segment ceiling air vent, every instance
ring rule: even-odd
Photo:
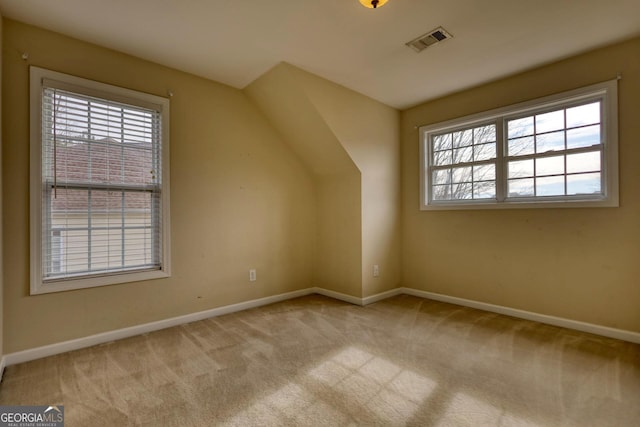
[[[441,27],[438,28],[427,33],[405,44],[418,52],[420,52],[430,46],[447,39],[452,38],[452,35],[445,30]]]

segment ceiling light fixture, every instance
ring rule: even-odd
[[[378,6],[382,6],[389,0],[359,0],[361,4],[365,7],[370,8],[377,8]]]

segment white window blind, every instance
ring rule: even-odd
[[[45,81],[42,106],[43,122],[42,148],[43,206],[46,213],[43,217],[42,232],[43,249],[42,268],[44,280],[62,279],[79,275],[110,273],[133,269],[159,269],[162,263],[160,245],[162,217],[160,207],[162,170],[161,163],[160,113],[156,111],[49,87]]]
[[[32,66],[30,70],[30,201],[31,295],[170,277],[169,142],[169,99]]]
[[[115,101],[59,88],[57,84],[44,79],[42,93],[42,121],[41,164],[42,168],[41,267],[43,283],[81,277],[97,276],[132,271],[161,269],[163,257],[162,232],[162,117],[160,111]]]

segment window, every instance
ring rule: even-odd
[[[31,66],[31,294],[37,294],[158,278],[169,276],[169,200],[168,129],[169,103],[167,99],[95,82]]]
[[[421,128],[421,209],[439,209],[618,206],[617,149],[617,82],[612,81],[520,104]]]
[[[433,159],[431,171],[432,181],[432,198],[437,201],[452,200],[479,200],[496,197],[496,124],[489,124],[435,135],[431,138],[431,148]]]

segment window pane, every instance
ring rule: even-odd
[[[94,229],[91,233],[91,270],[93,271],[106,270],[110,268],[116,268],[122,265],[116,257],[117,261],[113,266],[110,266],[110,248],[113,252],[121,247],[121,233],[119,229]]]
[[[575,129],[567,130],[567,149],[575,148],[586,147],[599,144],[601,143],[600,134],[600,125],[595,125]]]
[[[452,182],[456,183],[463,182],[472,182],[472,167],[470,166],[468,167],[464,167],[456,168],[452,169]]]
[[[490,181],[488,182],[477,182],[473,184],[473,197],[476,199],[496,198],[495,182]]]
[[[528,155],[534,153],[534,138],[531,136],[527,137],[523,137],[509,140],[508,151],[508,155],[511,156]]]
[[[63,244],[62,231],[59,229],[52,229],[49,239],[50,245],[50,256],[49,258],[50,266],[44,270],[53,273],[60,273],[62,266],[62,250]]]
[[[555,157],[536,158],[536,176],[558,174],[564,174],[564,156],[553,156]]]
[[[471,183],[461,183],[457,184],[453,184],[452,187],[453,192],[452,195],[452,199],[472,199],[472,193],[473,188]]]
[[[571,175],[567,176],[567,194],[573,195],[578,194],[602,194],[601,183],[601,177],[600,173],[591,173],[587,174]]]
[[[121,227],[123,224],[123,218],[122,211],[113,210],[100,215],[92,215],[91,222],[92,226],[101,227]],[[124,218],[125,221],[128,218]]]
[[[447,184],[451,182],[451,172],[450,168],[445,170],[440,170],[434,171],[432,177],[433,183],[434,185],[438,185]]]
[[[564,142],[564,131],[560,131],[536,136],[536,143],[537,153],[544,153],[548,151],[556,151],[565,149]]]
[[[536,115],[536,133],[550,132],[557,130],[564,129],[565,126],[564,121],[564,110],[559,110],[552,112]]]
[[[71,223],[74,226],[87,226],[87,217],[85,212],[89,203],[89,195],[87,190],[78,190],[62,188],[50,189],[50,192],[46,195],[50,200],[45,199],[44,204],[50,203],[52,225],[55,227],[61,227]]]
[[[483,144],[496,141],[496,132],[495,125],[489,125],[485,126],[474,128],[474,144]]]
[[[432,196],[433,200],[449,200],[451,197],[451,185],[434,185],[432,188]]]
[[[160,174],[154,165],[153,158],[153,152],[149,144],[140,144],[135,147],[125,146],[122,150],[122,155],[123,180],[127,183],[139,183],[147,185],[157,184],[160,180]]]
[[[51,106],[49,110],[55,118],[52,122],[56,132],[57,139],[66,143],[76,143],[82,140],[86,140],[89,133],[88,119],[89,113],[88,100],[67,94],[61,93],[51,93],[50,99],[46,99]],[[55,112],[52,107],[55,101]]]
[[[433,152],[434,161],[434,165],[439,166],[444,165],[448,165],[452,163],[452,152],[451,150],[448,150],[444,151]]]
[[[142,213],[151,212],[153,208],[151,201],[152,193],[146,192],[125,192],[125,213],[129,216],[136,214]]]
[[[508,138],[511,139],[519,137],[534,135],[533,117],[524,117],[526,118],[517,119],[508,121]]]
[[[600,151],[590,152],[585,153],[573,154],[567,156],[567,173],[589,172],[600,171],[601,165],[600,160],[601,162]]]
[[[508,181],[508,193],[509,197],[517,197],[534,196],[534,178],[526,178],[524,179],[514,179]]]
[[[474,161],[478,161],[487,160],[491,159],[496,158],[496,146],[495,142],[493,143],[479,145],[475,145],[473,148]]]
[[[66,143],[58,139],[55,145],[55,156],[53,152],[54,145],[51,143],[51,149],[50,158],[45,160],[51,173],[51,178],[53,181],[53,159],[55,158],[56,166],[55,175],[56,173],[56,181],[65,182],[82,182],[87,180],[90,173],[90,169],[87,160],[89,157],[89,144],[85,143]]]
[[[473,127],[431,137],[432,145],[439,148],[451,146],[450,150],[433,151],[433,162],[430,166],[431,172],[431,200],[439,200],[473,199],[477,197],[482,198],[495,197],[496,164],[473,164],[477,162],[486,162],[497,157],[496,126],[493,122],[492,124]],[[454,167],[444,169],[440,167],[450,165]],[[490,181],[481,184],[477,181]]]
[[[545,196],[564,195],[564,176],[559,176],[555,177],[536,178],[536,196]]]
[[[150,208],[146,210],[141,210],[131,211],[127,213],[126,218],[126,226],[148,226],[152,224],[153,214],[153,210],[154,209]]]
[[[90,212],[96,216],[95,222],[92,217],[92,225],[94,226],[98,225],[106,213],[113,212],[120,214],[122,207],[122,192],[118,191],[94,190],[93,189],[89,191],[90,202]],[[83,206],[86,215],[90,215],[87,209],[89,206]]]
[[[50,247],[46,250],[43,262],[45,278],[63,274],[100,272],[120,269],[126,266],[139,265],[138,255],[128,260],[133,253],[141,253],[148,264],[160,263],[159,254],[153,251],[156,237],[159,233],[159,225],[153,224],[154,212],[159,211],[158,195],[146,192],[127,192],[98,189],[76,190],[61,188],[44,196],[51,200],[51,225],[57,234],[55,239],[49,237]],[[131,236],[131,240],[127,240],[127,236]]]
[[[453,148],[459,147],[468,146],[473,143],[473,129],[468,129],[466,130],[458,131],[452,133],[453,139]]]
[[[473,166],[473,173],[474,181],[496,180],[495,167],[494,163],[489,165]]]
[[[600,101],[588,104],[566,109],[567,127],[568,128],[593,124],[600,123]]]
[[[433,140],[433,149],[434,151],[438,151],[452,148],[452,139],[451,134],[447,134],[443,135],[439,135],[434,137]]]
[[[62,233],[65,242],[65,246],[63,252],[63,266],[67,268],[62,270],[62,273],[72,273],[86,271],[88,267],[88,256],[89,252],[88,237],[88,229],[73,229]]]
[[[123,265],[122,252],[122,226],[112,225],[108,232],[108,237],[105,238],[105,242],[106,246],[104,247],[102,255],[105,259],[106,268],[118,268]]]
[[[46,89],[43,98],[43,116],[52,118],[44,125],[45,141],[43,145],[45,176],[53,177],[53,159],[56,159],[55,172],[57,181],[66,183],[137,184],[152,184],[155,180],[151,171],[154,170],[153,153],[157,153],[158,141],[152,138],[157,135],[158,124],[153,112],[140,110],[139,108],[109,101],[102,101],[82,95],[59,90]],[[155,174],[159,179],[160,174],[157,170]]]
[[[456,163],[472,162],[473,148],[474,147],[470,146],[453,150],[453,162]]]
[[[138,266],[142,266],[153,262],[151,247],[151,233],[149,229],[141,228],[125,229],[125,266],[131,267]]]
[[[527,159],[529,160],[513,161],[508,162],[508,178],[533,177],[534,175],[534,159]]]

